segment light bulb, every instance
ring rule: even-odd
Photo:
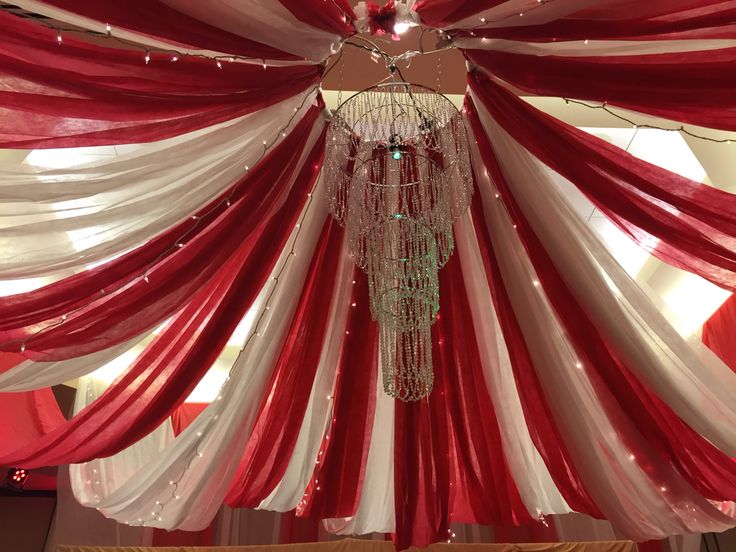
[[[394,31],[395,33],[400,35],[405,33],[412,26],[408,23],[404,22],[399,22],[394,25]]]

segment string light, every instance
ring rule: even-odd
[[[522,17],[526,14],[540,8],[555,0],[537,0],[537,4],[527,9],[516,14],[510,14],[495,20],[489,20],[484,17],[479,17],[480,24],[472,28],[477,29],[489,23],[493,24],[502,22],[513,18],[517,16]],[[469,34],[472,36],[476,36],[472,30]]]
[[[87,29],[60,26],[40,14],[27,10],[18,13],[17,7],[9,4],[0,6],[0,10],[18,17],[27,18],[32,18],[34,22],[48,29],[55,30],[57,34],[56,42],[62,45],[62,32],[88,36],[98,39],[107,39],[126,46],[131,49],[148,50],[158,53],[172,55],[171,61],[175,61],[184,57],[216,60],[222,56],[211,55],[194,52],[181,51],[171,48],[146,48],[136,41],[122,38],[112,34],[112,29],[109,23],[106,24],[104,32]],[[261,58],[234,55],[236,56],[228,56],[228,62],[237,60],[249,63],[262,62],[266,69],[266,61]]]
[[[612,110],[608,106],[606,101],[601,104],[590,104],[586,102],[562,97],[566,104],[573,104],[582,106],[591,109],[597,109],[602,110],[616,118],[630,125],[635,129],[651,129],[672,132],[680,132],[693,138],[716,143],[720,143],[731,144],[734,139],[730,138],[718,139],[700,135],[690,131],[683,126],[676,128],[670,128],[647,124],[640,124]]]
[[[163,252],[146,267],[142,275],[136,275],[127,281],[119,283],[117,287],[112,290],[114,292],[141,278],[147,285],[149,281],[148,271],[172,249],[181,249],[185,244],[180,241],[184,239],[198,227],[201,220],[218,211],[224,203],[227,207],[231,207],[231,198],[243,183],[242,179],[232,187],[227,197],[212,206],[206,211],[202,212],[199,216],[195,215],[191,218],[196,222],[184,234],[177,239],[168,251]],[[26,336],[26,340],[35,338],[61,325],[67,320],[67,316],[87,308],[96,298],[88,303],[81,305],[65,314],[58,320],[36,331],[30,336]],[[307,101],[311,96],[319,91],[319,83],[304,94],[299,106],[294,108],[294,112],[290,118],[278,132],[283,133],[293,125],[300,110],[307,105]],[[18,340],[10,340],[0,344],[3,347],[19,342],[19,349],[22,354],[26,349],[26,343]],[[256,164],[262,160],[276,141],[269,145],[264,140],[264,148],[256,160]],[[311,192],[309,198],[307,205],[311,205]],[[297,256],[293,249],[290,256]],[[58,36],[61,37],[61,30],[58,30]],[[274,281],[278,282],[278,278],[274,277]],[[103,290],[103,294],[107,293]]]

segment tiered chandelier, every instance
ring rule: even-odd
[[[353,96],[338,107],[329,126],[325,167],[326,195],[332,215],[347,229],[349,250],[356,264],[368,274],[371,313],[379,325],[384,390],[389,395],[404,401],[420,400],[431,392],[433,384],[431,329],[439,310],[438,270],[446,263],[454,248],[452,224],[468,207],[473,192],[466,131],[460,113],[446,97],[428,88],[399,81],[377,85]]]

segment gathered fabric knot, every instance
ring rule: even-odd
[[[419,24],[419,15],[404,3],[391,0],[382,7],[378,6],[374,1],[360,1],[353,11],[357,17],[353,24],[358,32],[369,32],[374,35],[390,35],[393,40],[399,40],[399,34],[402,30]]]

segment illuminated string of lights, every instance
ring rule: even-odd
[[[188,58],[198,58],[212,61],[219,69],[223,69],[223,62],[241,62],[255,64],[261,63],[265,71],[269,66],[277,67],[286,65],[315,64],[305,58],[301,61],[291,61],[269,60],[265,58],[228,54],[207,54],[199,52],[192,52],[173,48],[145,45],[133,40],[114,35],[110,23],[104,23],[104,31],[95,30],[58,24],[46,16],[25,10],[18,12],[18,7],[7,5],[0,5],[0,10],[20,18],[32,20],[42,26],[56,32],[56,43],[62,47],[64,34],[84,36],[97,40],[102,39],[109,40],[126,47],[130,50],[139,50],[144,54],[143,58],[144,64],[148,65],[152,59],[151,54],[159,54],[167,57],[171,63]]]
[[[0,345],[2,347],[18,344],[20,353],[24,353],[26,349],[26,343],[65,323],[69,316],[84,310],[101,298],[126,287],[138,281],[142,281],[146,284],[150,283],[149,273],[157,263],[179,249],[186,245],[186,241],[198,228],[204,219],[223,208],[231,207],[232,198],[244,183],[245,179],[241,177],[229,190],[227,194],[218,201],[214,203],[204,213],[190,216],[191,224],[168,248],[164,250],[146,266],[143,271],[111,288],[103,288],[88,301],[75,308],[68,311],[55,321],[50,323],[34,332],[23,337],[6,341]],[[270,141],[262,140],[263,149],[253,165],[256,166],[286,133],[292,125],[300,112],[305,106],[308,100],[313,99],[320,88],[319,84],[305,92],[300,105],[294,108],[291,116],[285,125],[281,127]],[[249,173],[250,165],[244,165],[245,175]]]
[[[499,204],[511,224],[512,228],[518,232],[518,226],[516,222],[516,218],[507,204],[502,195],[500,190],[488,173],[487,169],[484,169],[483,176],[488,183],[490,191],[495,199]],[[637,457],[633,451],[629,450],[624,457],[628,462],[635,463],[646,473],[653,485],[655,485],[661,493],[666,493],[670,490],[665,484],[656,482],[654,476],[646,465],[642,465],[637,462]],[[532,285],[532,291],[536,291],[546,297],[545,292],[538,278],[533,264],[529,264],[527,268],[533,276]],[[541,509],[537,507],[536,512],[536,518],[540,523],[546,527],[550,527],[547,517]],[[574,362],[574,367],[579,371],[583,373],[587,371],[584,363],[577,357],[577,353],[571,355]],[[490,141],[490,136],[482,122],[483,121],[479,121],[483,132],[486,136],[486,139]],[[476,116],[478,116],[475,104],[471,98],[467,97],[472,110],[476,110]],[[467,104],[462,108],[462,113],[467,117],[468,109]],[[624,150],[627,152],[633,140],[632,139]],[[477,138],[474,142],[479,150]],[[513,191],[509,194],[513,196]]]
[[[480,23],[474,27],[470,27],[471,31],[469,33],[470,36],[475,36],[474,30],[485,28],[487,25],[492,24],[499,23],[520,17],[535,11],[554,1],[555,0],[536,0],[536,3],[531,6],[516,13],[509,14],[499,18],[490,20],[485,17],[479,17]]]
[[[661,130],[671,132],[680,132],[694,138],[710,142],[716,143],[733,144],[736,138],[727,138],[719,139],[700,135],[689,130],[682,125],[677,128],[662,127],[657,125],[639,123],[612,110],[606,102],[599,104],[590,104],[586,102],[563,97],[564,102],[569,105],[571,104],[578,105],[591,109],[597,110],[601,110],[626,123],[637,129],[650,129]]]
[[[288,252],[275,275],[269,279],[273,283],[265,299],[258,315],[250,329],[246,338],[240,347],[231,365],[227,375],[219,390],[216,401],[221,401],[223,397],[223,391],[231,380],[232,374],[236,367],[241,356],[255,338],[263,336],[263,332],[260,327],[265,317],[270,311],[270,303],[278,287],[281,278],[288,265],[289,261],[297,255],[296,246],[302,231],[303,223],[307,216],[314,199],[314,192],[319,183],[319,175],[311,190],[307,195],[307,201],[295,227]],[[170,480],[171,493],[165,502],[156,501],[149,518],[138,518],[136,522],[122,522],[128,525],[145,526],[148,521],[161,522],[164,508],[174,500],[180,500],[179,487],[183,478],[197,459],[204,457],[204,453],[200,449],[204,434],[219,418],[219,414],[215,414],[207,422],[206,426],[196,433],[197,441],[185,466],[178,478]],[[321,166],[314,164],[314,170],[319,172]],[[329,395],[328,400],[333,398]]]

